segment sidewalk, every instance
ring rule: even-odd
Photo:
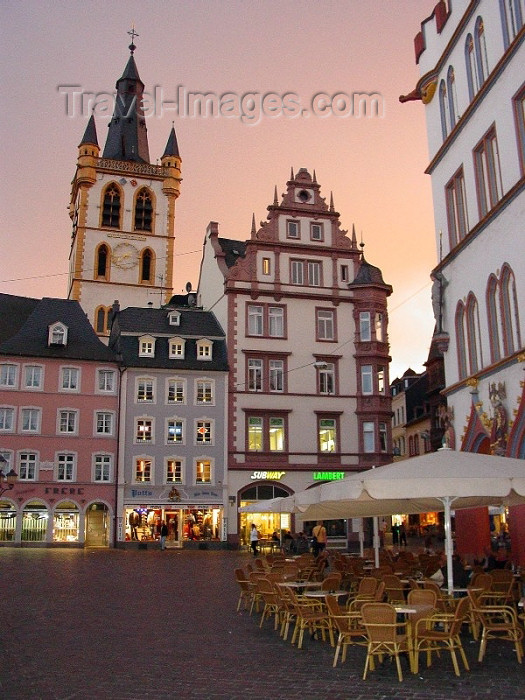
[[[185,698],[339,700],[389,697],[415,700],[476,699],[525,699],[525,666],[518,665],[511,645],[490,640],[484,664],[476,663],[478,643],[464,642],[472,671],[456,678],[449,658],[443,655],[429,670],[422,665],[419,675],[411,675],[404,663],[404,683],[398,683],[395,667],[386,662],[363,682],[364,649],[351,647],[345,664],[332,669],[333,649],[327,644],[307,638],[302,651],[281,640],[270,622],[259,629],[259,616],[250,617],[245,611],[236,613],[238,590],[232,570],[251,560],[246,552],[14,549],[0,548],[2,601],[0,655],[0,696],[2,700],[38,698],[42,700],[119,700]]]

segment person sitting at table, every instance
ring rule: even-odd
[[[283,539],[283,549],[284,549],[286,553],[292,553],[294,541],[291,532],[288,530],[284,532]]]
[[[296,554],[303,554],[309,552],[309,544],[308,539],[303,531],[299,532],[295,543],[296,549]]]
[[[460,557],[455,553],[452,558],[452,566],[453,586],[459,588],[465,588],[468,586],[470,574],[464,567]],[[437,582],[439,586],[447,585],[448,579],[448,573],[447,558],[445,553],[441,553],[439,563],[439,567],[435,573],[429,577]]]

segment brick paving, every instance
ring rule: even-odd
[[[269,621],[261,631],[258,618],[236,610],[238,591],[232,569],[249,561],[250,554],[226,551],[157,551],[18,549],[1,548],[0,553],[1,588],[0,689],[1,700],[39,698],[44,700],[99,699],[123,700],[177,698],[282,699],[320,700],[400,698],[411,700],[505,698],[525,699],[525,665],[518,665],[510,643],[490,642],[483,665],[476,662],[478,644],[464,639],[471,670],[455,678],[448,654],[413,676],[404,663],[405,682],[398,683],[395,666],[387,661],[363,682],[364,649],[351,647],[345,664],[332,669],[333,651],[329,644],[307,639],[302,651],[281,640]]]

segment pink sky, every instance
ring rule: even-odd
[[[434,323],[430,300],[430,273],[436,258],[430,179],[424,172],[428,159],[424,107],[418,101],[400,105],[398,97],[411,91],[419,78],[412,40],[437,0],[325,0],[318,2],[259,0],[193,0],[145,2],[59,1],[28,0],[0,4],[3,96],[0,107],[1,226],[0,291],[8,294],[63,297],[66,293],[71,224],[68,214],[70,184],[75,168],[77,149],[89,116],[76,106],[66,114],[65,85],[76,85],[86,93],[111,93],[128,60],[128,31],[134,22],[137,33],[135,59],[146,90],[169,102],[176,99],[178,85],[188,92],[295,95],[306,108],[315,94],[378,93],[383,107],[382,117],[328,116],[262,116],[257,124],[247,124],[237,117],[185,117],[159,105],[147,123],[151,161],[160,158],[174,120],[182,159],[182,192],[177,204],[176,226],[175,293],[181,292],[189,280],[196,287],[204,233],[209,220],[219,221],[221,236],[244,239],[250,236],[252,212],[258,222],[265,219],[275,191],[283,193],[291,168],[315,170],[325,198],[332,194],[344,228],[363,234],[366,260],[382,269],[384,279],[395,288],[389,304],[392,379],[410,366],[420,372],[426,360]],[[96,116],[99,144],[104,146],[108,119]]]

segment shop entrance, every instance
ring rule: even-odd
[[[90,547],[109,547],[109,524],[108,509],[106,505],[101,503],[95,503],[90,505],[86,513],[86,523],[85,546]]]
[[[183,513],[182,509],[167,509],[164,511],[165,521],[168,527],[168,536],[166,542],[166,548],[182,548],[183,532]]]

